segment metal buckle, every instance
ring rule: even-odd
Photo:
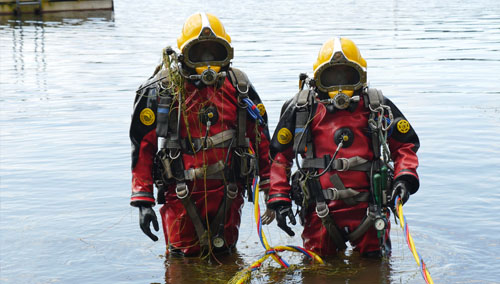
[[[189,193],[189,190],[186,184],[184,183],[178,183],[175,190],[178,198],[181,199],[183,199],[187,197]]]
[[[338,190],[337,188],[327,188],[326,190],[326,194],[325,198],[331,200],[337,200],[339,199],[339,195]]]
[[[172,150],[169,150],[169,154],[168,155],[171,160],[175,160],[176,159],[180,156],[181,152],[180,150],[177,150],[177,152],[175,156],[172,156]]]
[[[214,147],[214,145],[212,137],[206,137],[206,140],[205,138],[201,138],[202,143],[203,147],[203,150],[207,150]]]
[[[317,203],[316,208],[316,212],[318,216],[318,217],[323,218],[329,215],[329,209],[325,202],[321,202],[323,203]]]
[[[233,199],[235,199],[237,197],[238,191],[238,187],[233,183],[229,183],[227,186],[227,194],[228,198]]]
[[[341,161],[342,167],[341,169],[337,169],[337,171],[345,171],[349,169],[349,160],[346,158],[338,158],[337,160]]]

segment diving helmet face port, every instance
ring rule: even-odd
[[[314,77],[316,86],[320,91],[329,92],[344,90],[349,90],[353,91],[358,90],[367,85],[366,62],[362,57],[356,45],[350,39],[337,37],[326,42],[320,50],[317,60],[313,66],[314,70]]]
[[[184,25],[182,33],[177,42],[183,56],[183,62],[187,67],[192,68],[211,66],[215,66],[224,67],[228,65],[233,58],[234,51],[231,45],[231,38],[225,31],[224,27],[218,18],[211,14],[202,13],[198,13],[189,17]]]

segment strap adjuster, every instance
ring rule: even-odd
[[[189,193],[189,190],[186,184],[187,183],[181,182],[183,183],[178,183],[175,190],[178,198],[181,199],[183,199],[187,197]]]
[[[237,197],[238,191],[238,187],[233,183],[229,183],[227,186],[227,194],[228,198],[233,199],[235,199]]]
[[[336,200],[340,199],[339,197],[339,193],[337,188],[327,188],[327,189],[323,191],[323,192],[325,199],[332,200]]]
[[[319,218],[323,218],[329,215],[329,209],[325,202],[318,202],[316,206],[316,212]]]
[[[201,143],[203,143],[200,145],[203,145],[203,150],[207,150],[214,147],[214,143],[212,137],[206,137],[206,139],[204,138],[201,139]]]
[[[340,169],[337,169],[337,171],[345,171],[349,169],[350,165],[349,159],[345,158],[339,158],[336,160],[339,160],[341,167]]]

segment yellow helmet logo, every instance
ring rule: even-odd
[[[258,109],[261,116],[264,116],[266,111],[265,106],[261,103],[256,106]]]
[[[153,111],[149,108],[146,108],[142,110],[139,116],[140,120],[144,125],[148,126],[153,124],[155,120],[155,115]]]
[[[277,138],[277,139],[279,143],[284,145],[289,143],[292,139],[292,134],[290,130],[286,128],[281,128],[278,133]]]
[[[400,120],[397,124],[397,129],[400,133],[404,134],[408,132],[410,129],[410,125],[408,121],[403,119],[404,120]]]

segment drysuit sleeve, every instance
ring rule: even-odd
[[[271,165],[271,175],[269,197],[267,204],[268,208],[275,209],[280,206],[291,206],[290,187],[290,183],[289,183],[294,156],[293,150],[295,123],[295,112],[293,100],[288,100],[283,106],[281,112],[279,121],[271,141],[270,150],[272,164]]]
[[[414,129],[401,112],[389,99],[385,98],[384,100],[384,104],[390,106],[394,119],[390,133],[388,136],[388,142],[394,164],[394,181],[403,180],[407,182],[410,186],[409,190],[411,194],[415,193],[419,187],[419,178],[417,173],[418,161],[417,152],[420,146],[419,139]]]
[[[268,193],[270,182],[270,164],[269,153],[270,137],[268,127],[268,118],[266,110],[254,87],[250,83],[250,87],[248,95],[252,102],[257,106],[264,121],[264,123],[256,124],[254,119],[250,118],[247,114],[248,122],[247,120],[246,134],[249,138],[258,156],[260,184],[259,183],[260,188],[263,192]]]
[[[156,119],[157,104],[156,87],[151,85],[150,87],[140,88],[137,92],[135,100],[130,129],[130,136],[132,147],[132,191],[130,204],[135,207],[144,206],[154,206],[155,202],[153,191],[153,178],[152,174],[154,158],[157,152]]]

